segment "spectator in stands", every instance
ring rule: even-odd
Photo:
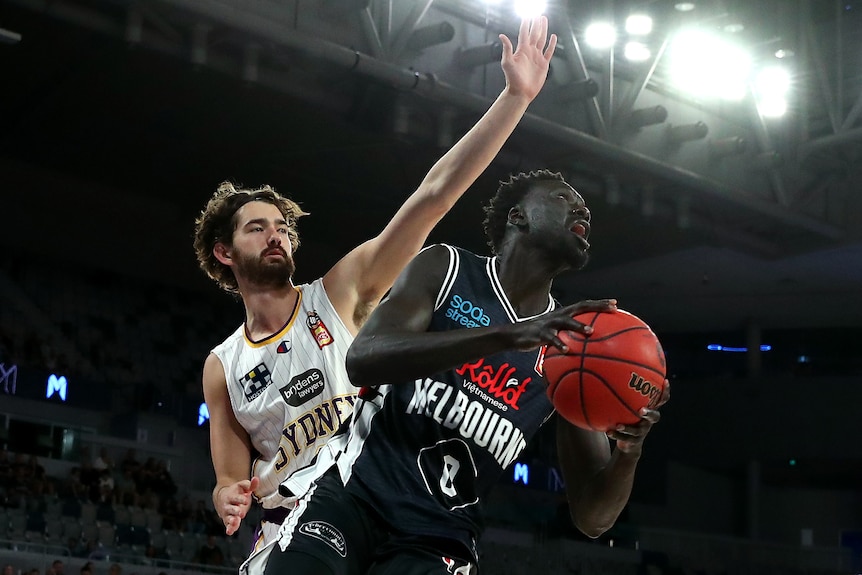
[[[86,557],[89,559],[98,561],[107,560],[112,550],[101,541],[92,539],[87,542],[88,553]]]
[[[117,563],[112,563],[109,568],[108,573],[108,575],[122,575],[122,570],[121,566]]]
[[[206,540],[206,542],[198,551],[195,557],[196,562],[203,565],[214,566],[224,566],[224,554],[220,546],[216,544],[215,536],[209,535]]]
[[[92,467],[93,459],[91,449],[89,445],[83,445],[80,449],[80,462],[82,463],[87,462]]]
[[[114,480],[111,472],[108,468],[104,468],[99,472],[98,485],[99,495],[98,502],[103,503],[114,503]]]
[[[31,479],[35,470],[33,465],[29,461],[25,453],[16,453],[13,459],[12,466],[12,472],[16,480],[25,481],[25,482]]]
[[[160,499],[166,499],[174,496],[177,491],[177,487],[167,467],[167,463],[163,460],[157,460],[155,465],[151,479],[152,490],[158,495]]]
[[[21,453],[17,453],[14,458],[11,467],[12,476],[7,492],[7,504],[11,507],[16,507],[22,504],[22,501],[26,499],[30,492],[32,469],[27,463],[25,454]]]
[[[114,466],[114,463],[106,447],[101,447],[99,456],[94,459],[92,463],[94,468],[100,471],[107,469],[108,470],[112,470]]]
[[[72,499],[76,501],[81,501],[87,498],[87,489],[81,481],[80,468],[76,466],[71,468],[66,478],[61,482],[60,489],[60,497],[63,499]]]
[[[89,550],[87,541],[81,537],[69,537],[67,541],[67,547],[70,551],[73,557],[87,557]]]
[[[6,564],[3,569],[2,574],[3,575],[18,575],[16,569],[10,564]]]
[[[195,507],[190,516],[188,523],[188,531],[192,533],[197,533],[201,534],[205,533],[210,534],[208,528],[211,522],[209,516],[204,500],[198,500]]]
[[[51,568],[55,575],[64,575],[65,571],[65,566],[62,560],[57,559],[52,562]]]
[[[137,473],[140,467],[140,463],[137,459],[136,454],[136,450],[133,448],[129,448],[120,463],[120,470],[125,474],[126,471],[130,471],[133,477]]]
[[[194,508],[190,498],[186,495],[180,500],[176,517],[179,523],[181,532],[188,530],[189,522],[191,519],[194,512]]]
[[[152,566],[165,567],[169,566],[169,562],[170,558],[167,554],[164,548],[158,548],[150,543],[147,546],[145,550],[145,556],[149,561]]]
[[[81,462],[80,471],[80,481],[84,488],[83,498],[88,501],[97,502],[99,499],[99,472],[93,466],[89,457],[84,457]]]
[[[178,502],[174,497],[163,502],[160,508],[160,512],[162,516],[162,528],[167,531],[181,531],[183,528],[183,523],[181,517],[181,513]]]
[[[94,569],[93,563],[91,561],[87,561],[80,569],[80,575],[93,575]]]
[[[134,472],[129,468],[125,468],[121,473],[115,482],[115,498],[118,503],[127,506],[134,506],[138,505],[138,495],[134,478]]]

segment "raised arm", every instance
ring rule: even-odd
[[[586,311],[606,311],[615,308],[615,300],[584,301],[532,319],[514,324],[438,332],[426,332],[432,316],[437,295],[449,263],[448,250],[442,246],[432,246],[419,254],[407,267],[392,287],[391,293],[378,307],[360,331],[348,351],[346,365],[351,382],[357,386],[402,382],[431,375],[476,359],[510,349],[531,350],[545,344],[562,345],[556,333],[560,330],[584,331],[584,325],[572,319],[573,315]],[[402,357],[409,357],[411,361],[401,361]]]
[[[252,494],[260,481],[256,477],[249,479],[251,463],[251,447],[248,435],[237,421],[230,403],[223,367],[219,359],[211,353],[205,361],[203,373],[203,384],[204,396],[210,415],[210,437],[211,453],[216,479],[216,485],[213,490],[213,501],[215,510],[224,523],[226,535],[231,535],[237,531],[251,504]]]
[[[362,324],[370,311],[391,286],[400,272],[422,247],[432,229],[489,165],[513,131],[525,112],[544,84],[556,44],[556,36],[547,37],[548,23],[545,17],[521,21],[516,50],[506,36],[500,35],[503,46],[502,66],[506,79],[506,87],[483,116],[430,170],[414,193],[408,198],[381,233],[353,250],[338,262],[323,278],[327,292],[345,323],[355,332]]]

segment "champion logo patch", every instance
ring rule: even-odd
[[[313,521],[302,524],[299,529],[299,532],[308,536],[321,540],[332,548],[342,557],[347,557],[346,540],[338,530],[328,523],[319,521]]]
[[[290,352],[292,348],[290,340],[282,340],[277,347],[277,354],[284,354]]]

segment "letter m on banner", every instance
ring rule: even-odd
[[[51,398],[56,393],[62,401],[66,401],[67,391],[67,380],[65,376],[56,376],[55,374],[51,374],[47,380],[46,398]]]
[[[521,482],[525,485],[528,485],[529,481],[529,468],[527,464],[523,463],[518,463],[516,462],[514,466],[514,477],[513,479],[515,483]]]

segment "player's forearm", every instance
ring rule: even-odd
[[[586,483],[577,497],[569,497],[571,513],[576,526],[586,535],[593,538],[598,537],[612,527],[629,500],[632,488],[639,455],[623,453],[615,450],[607,466]]]
[[[512,93],[505,89],[477,123],[431,168],[419,188],[427,192],[432,197],[449,199],[452,204],[464,193],[490,164],[501,149],[525,113],[532,99],[524,95]]]
[[[444,332],[400,332],[357,337],[347,353],[346,366],[351,382],[356,386],[376,385],[405,382],[426,377],[511,348],[514,340],[504,327],[490,327],[455,330]]]

